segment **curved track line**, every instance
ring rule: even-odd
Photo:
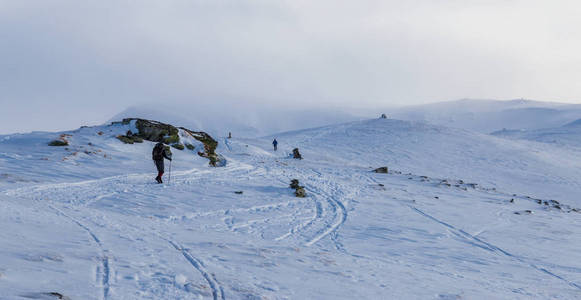
[[[212,291],[213,299],[216,300],[220,299],[224,300],[225,298],[223,289],[218,282],[213,274],[210,274],[205,268],[202,262],[191,254],[188,249],[184,248],[176,243],[172,241],[168,240],[169,243],[177,250],[181,252],[186,259],[194,268],[198,270],[208,283]]]
[[[567,279],[559,275],[558,275],[547,269],[530,262],[526,259],[517,255],[515,255],[491,243],[485,241],[475,236],[470,234],[465,231],[434,217],[415,207],[410,205],[407,206],[420,215],[429,219],[446,227],[450,230],[457,236],[467,240],[472,245],[494,253],[500,253],[505,256],[527,265],[537,270],[560,280],[577,289],[581,290],[581,285]]]
[[[101,283],[103,287],[103,299],[107,299],[109,297],[110,289],[110,279],[111,275],[110,264],[108,254],[107,256],[108,251],[104,249],[102,244],[100,240],[92,230],[81,222],[65,213],[61,210],[51,205],[48,205],[49,208],[56,212],[57,215],[63,216],[67,218],[80,227],[86,231],[99,248],[101,253],[101,258],[100,256],[102,270],[99,271],[98,267],[98,278],[100,273]]]
[[[321,190],[311,186],[314,190],[319,190],[319,195],[323,197],[329,204],[333,211],[335,216],[335,222],[327,227],[327,229],[311,238],[305,245],[308,246],[312,246],[323,238],[337,231],[341,225],[345,223],[347,219],[348,214],[346,209],[344,205],[341,201]],[[332,239],[334,243],[338,243],[336,239]],[[340,246],[336,244],[336,247],[341,248]],[[319,207],[319,205],[316,206]]]

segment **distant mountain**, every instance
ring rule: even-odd
[[[503,129],[512,130],[518,130],[523,129],[527,130],[558,127],[581,118],[581,105],[567,104],[526,100],[512,100],[508,101],[463,99],[462,100],[405,107],[387,110],[389,118],[416,121],[422,121],[434,124],[466,129],[484,133],[489,133]]]
[[[170,105],[144,105],[131,107],[114,116],[110,121],[116,121],[126,118],[133,117],[151,119],[173,124],[180,124],[193,130],[198,130],[207,132],[214,136],[220,137],[227,136],[230,131],[236,137],[258,137],[279,132],[346,122],[361,119],[353,115],[336,110],[304,109],[288,109],[268,107],[260,107],[256,105],[231,104],[220,105],[214,104],[175,108]]]
[[[502,130],[491,133],[496,136],[505,138],[525,140],[568,146],[581,147],[581,119],[578,119],[563,126],[552,128],[548,128],[529,130]]]

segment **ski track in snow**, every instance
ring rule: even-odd
[[[169,240],[167,241],[178,251],[182,253],[185,258],[203,277],[207,282],[212,290],[213,299],[216,300],[220,299],[222,300],[226,299],[225,297],[224,290],[215,277],[215,275],[208,272],[205,267],[202,261],[193,256],[190,251],[177,243],[173,241]]]
[[[146,215],[137,215],[147,221],[152,220],[151,227],[143,233],[161,240],[163,247],[170,249],[170,253],[182,261],[181,255],[188,262],[210,287],[213,299],[226,299],[225,289],[215,275],[206,266],[194,249],[186,248],[188,241],[183,238],[173,238],[176,227],[157,229],[156,225],[187,225],[207,221],[204,225],[230,233],[258,234],[261,238],[279,242],[275,246],[318,246],[324,249],[327,239],[340,256],[347,255],[372,261],[393,264],[382,257],[354,254],[348,251],[353,234],[345,224],[352,218],[357,221],[357,214],[352,214],[365,182],[372,182],[386,190],[369,172],[357,169],[342,173],[345,169],[328,167],[324,165],[314,168],[305,161],[291,159],[281,162],[284,158],[262,154],[252,156],[248,154],[244,162],[229,158],[226,167],[209,170],[195,169],[172,173],[172,183],[160,188],[178,187],[174,192],[205,192],[208,187],[190,188],[203,179],[208,186],[216,185],[229,186],[233,179],[240,183],[255,181],[264,186],[286,186],[293,177],[306,186],[307,198],[293,198],[287,201],[261,202],[266,199],[252,199],[253,203],[247,207],[215,208],[189,213],[175,209],[171,215],[147,211]],[[92,206],[109,200],[118,194],[126,194],[117,198],[139,206],[140,197],[131,198],[131,194],[142,195],[151,193],[158,197],[164,193],[152,184],[142,184],[152,179],[149,173],[123,175],[72,183],[47,184],[4,191],[9,195],[49,201],[47,205],[58,215],[68,219],[86,232],[101,251],[100,264],[97,268],[97,282],[103,289],[101,299],[112,298],[110,289],[112,273],[109,251],[105,249],[100,238],[85,224],[77,217],[94,210]],[[406,198],[391,196],[412,216],[421,220],[427,219],[444,227],[462,247],[468,245],[511,260],[542,273],[541,279],[548,276],[559,280],[580,291],[581,285],[548,269],[567,269],[580,274],[579,268],[551,264],[517,255],[479,237],[484,229],[472,234],[437,217],[438,213],[410,204],[416,196],[427,196],[420,193],[413,194],[407,191],[408,187],[421,185],[438,186],[437,180],[421,176],[400,174],[401,178],[411,176],[415,179],[412,184],[386,183],[387,187],[398,188],[407,193]],[[116,225],[119,232],[132,228],[141,233],[144,229],[123,219],[122,215],[115,222],[105,221],[104,231]],[[516,196],[475,185],[474,190],[492,195]],[[224,139],[225,146],[232,154],[237,142]],[[225,283],[225,287],[235,291],[225,277],[219,276]],[[293,192],[289,191],[277,191],[278,195],[289,196]],[[65,207],[71,204],[71,211],[67,215]],[[493,198],[479,197],[493,203]],[[304,143],[317,137],[306,137]],[[344,236],[340,228],[348,228]],[[221,207],[234,204],[228,201]],[[130,207],[126,210],[132,212]]]
[[[80,227],[85,230],[98,247],[101,253],[100,262],[101,266],[97,268],[97,279],[101,281],[99,283],[103,288],[102,299],[108,299],[110,290],[111,274],[110,263],[110,259],[108,254],[108,250],[105,250],[100,239],[97,236],[90,228],[78,220],[65,213],[61,210],[49,204],[48,207],[52,210],[58,215],[60,215],[68,219]]]
[[[502,254],[507,257],[522,263],[526,264],[535,269],[560,280],[575,288],[581,290],[581,285],[566,279],[545,268],[537,266],[536,264],[531,263],[526,259],[520,256],[512,254],[493,244],[485,241],[475,236],[468,233],[467,232],[437,218],[436,218],[413,206],[409,205],[407,206],[420,215],[444,226],[450,230],[454,235],[467,241],[471,245],[492,252]]]
[[[581,285],[575,282],[569,280],[547,269],[529,261],[528,259],[511,253],[493,244],[478,238],[478,234],[474,235],[469,233],[431,215],[413,205],[405,204],[408,207],[413,211],[422,216],[447,228],[454,235],[466,241],[466,243],[472,246],[477,247],[490,252],[499,253],[509,258],[529,266],[534,269],[562,281],[575,288],[581,290]],[[500,192],[495,189],[490,189],[479,187],[475,187],[474,189],[479,191],[488,193],[493,192],[496,194],[506,196],[513,196],[515,195],[504,192]],[[377,180],[371,176],[367,176],[370,181],[376,184],[378,184]],[[565,267],[566,268],[573,269],[577,272],[579,271],[575,268]],[[541,265],[552,265],[541,262],[540,262]],[[421,177],[423,176],[411,175],[404,175],[409,176]],[[531,199],[533,198],[527,197],[526,199]]]

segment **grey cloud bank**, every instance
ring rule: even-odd
[[[208,103],[223,105],[225,114],[252,111],[267,104],[278,109],[295,106],[316,109],[326,108],[337,109],[414,104],[468,97],[509,99],[521,97],[575,103],[581,101],[581,44],[580,27],[581,4],[573,1],[211,1],[0,1],[0,133],[66,129],[86,124],[102,123],[127,107],[142,103],[158,103],[160,107],[175,106],[194,107]],[[231,102],[243,103],[237,112],[227,110]]]

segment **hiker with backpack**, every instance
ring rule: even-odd
[[[272,143],[274,147],[274,151],[277,151],[277,147],[278,143],[276,139],[277,138],[275,138]]]
[[[153,149],[152,154],[152,159],[153,159],[158,171],[158,175],[155,179],[159,184],[163,183],[162,178],[162,177],[164,173],[164,158],[169,160],[171,163],[172,159],[171,151],[168,155],[168,151],[166,151],[166,148],[163,142],[158,142]]]

